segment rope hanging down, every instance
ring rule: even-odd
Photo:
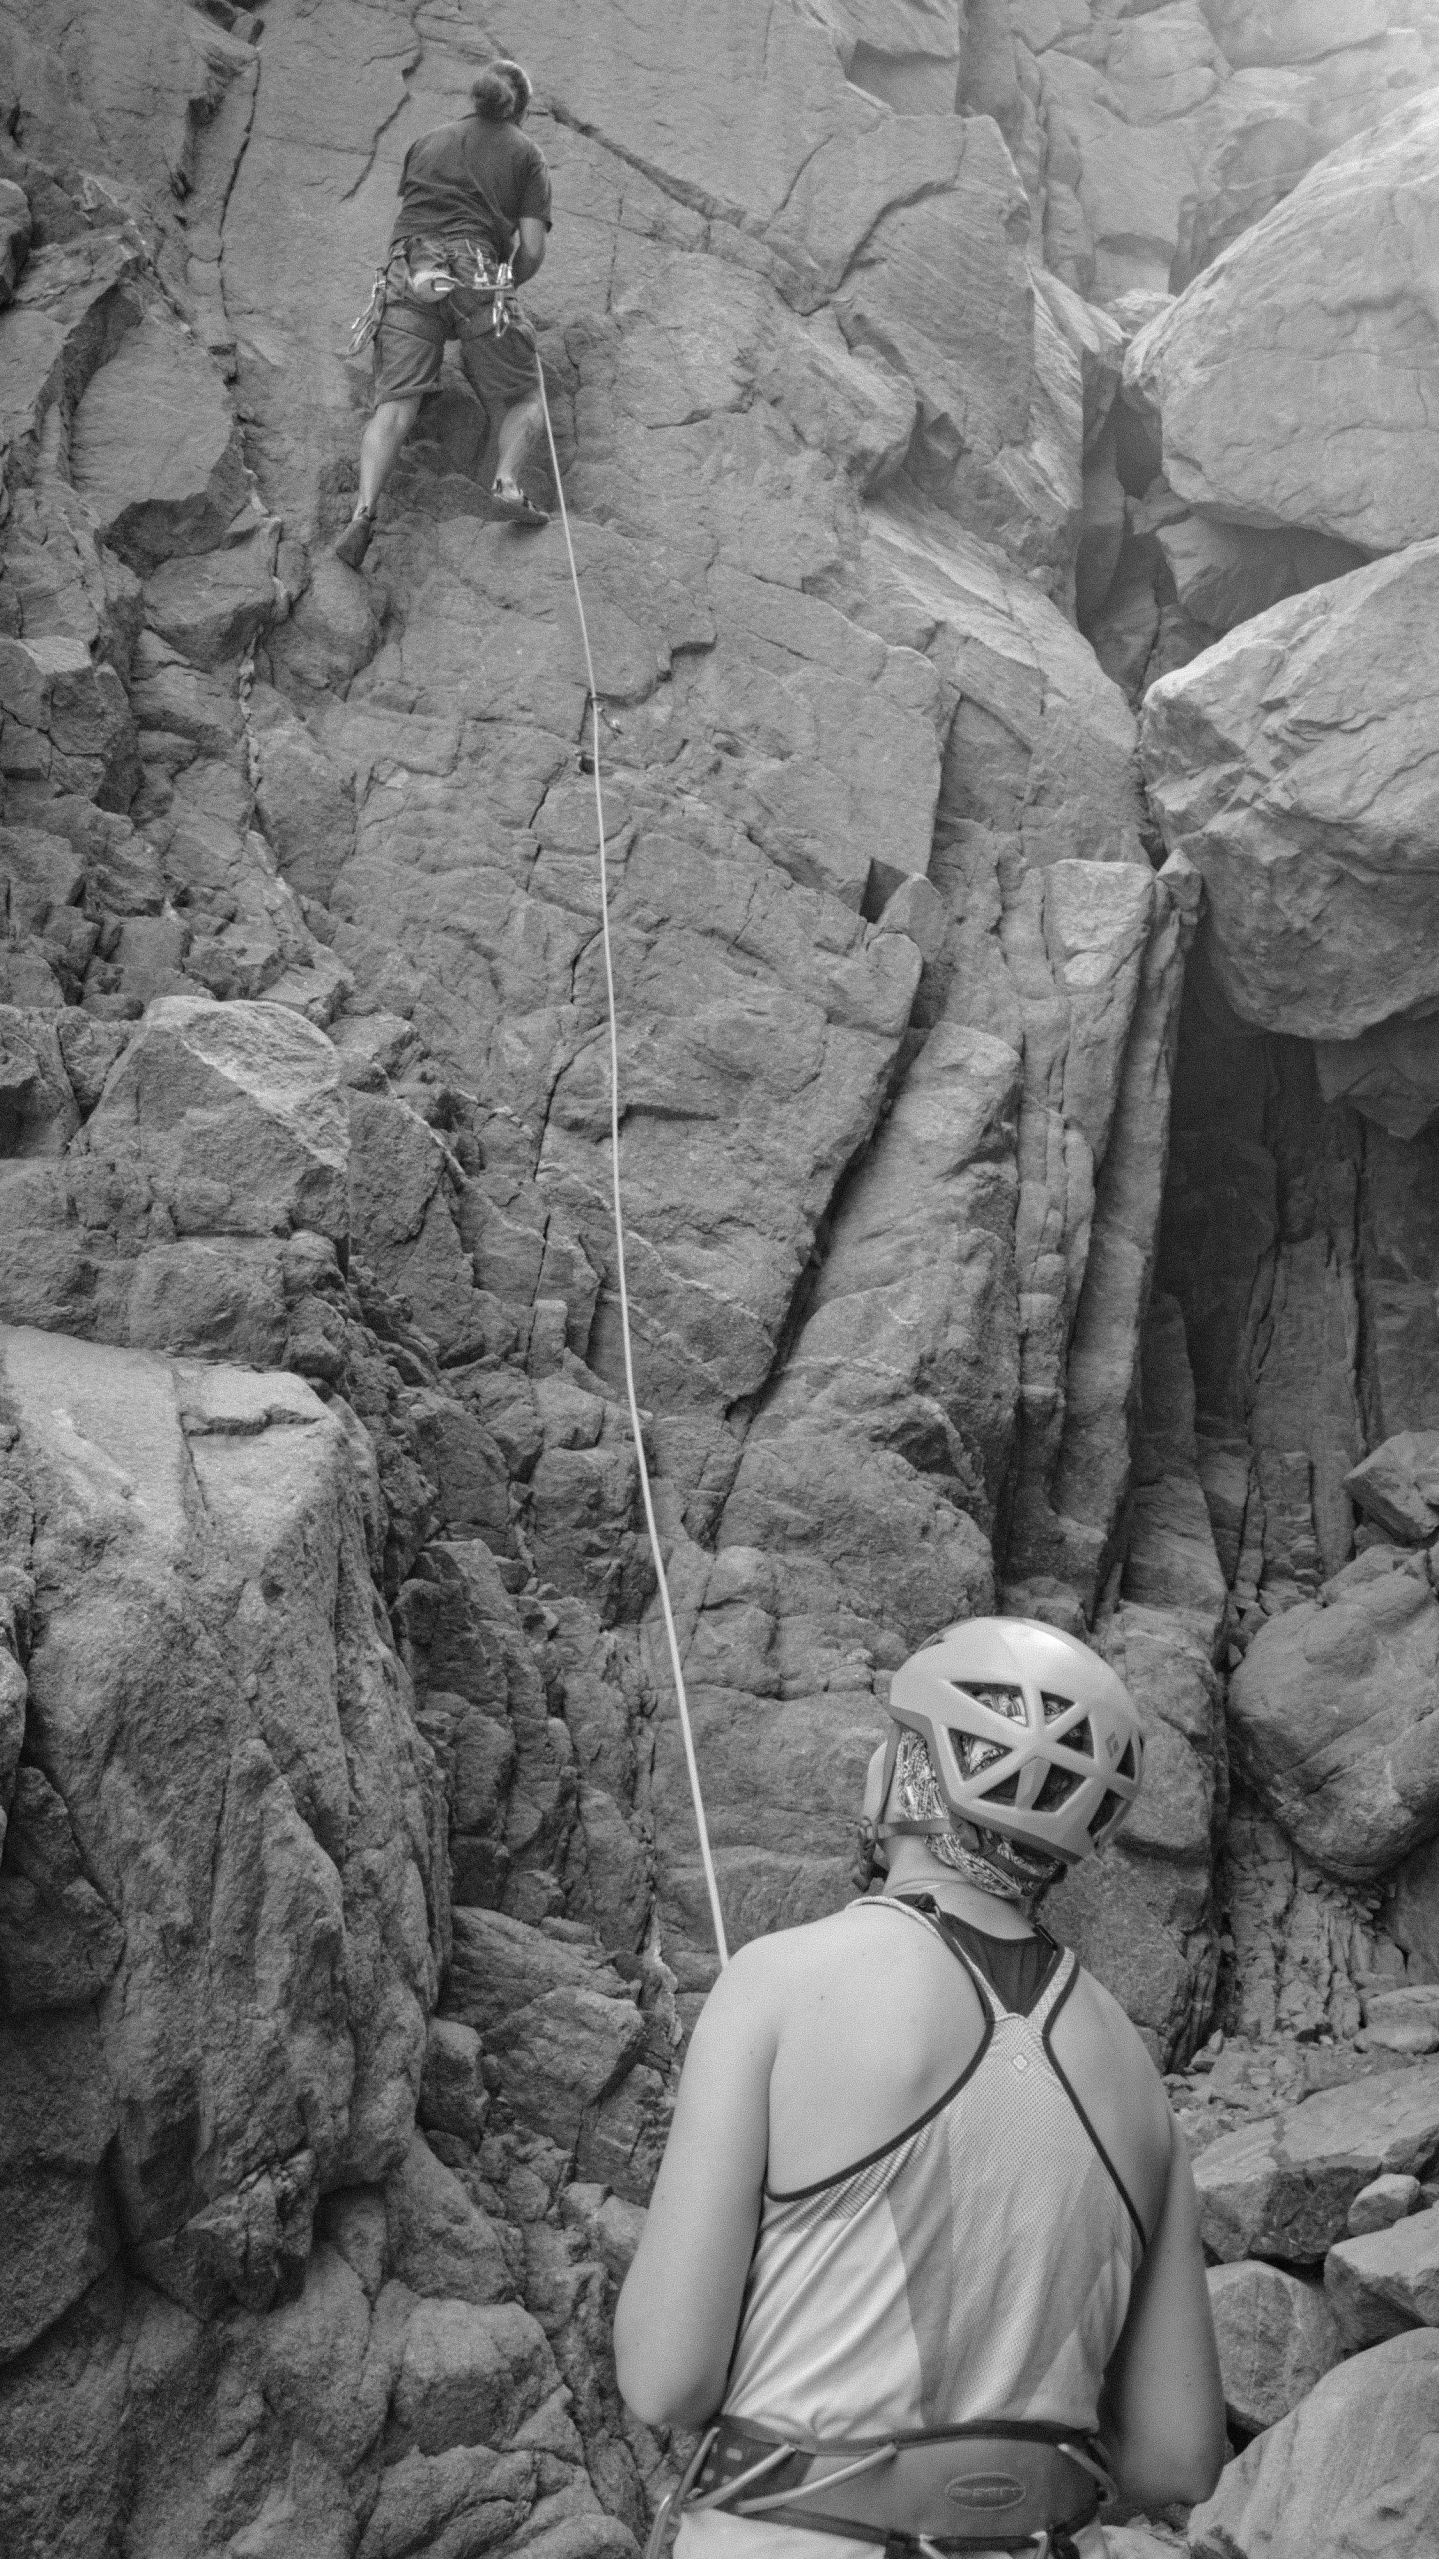
[[[720,1965],[728,1963],[727,1940],[706,1819],[685,1683],[668,1582],[657,1528],[634,1379],[620,1174],[619,1080],[616,1004],[610,930],[605,818],[602,793],[598,694],[595,670],[543,372],[537,349],[536,368],[549,452],[585,658],[592,725],[592,761],[599,855],[602,940],[608,1021],[611,1178],[617,1278],[627,1398],[648,1534],[657,1578],[702,1861]]]

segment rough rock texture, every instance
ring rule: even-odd
[[[1439,534],[1439,486],[1417,352],[1432,329],[1430,295],[1439,224],[1434,168],[1439,102],[1429,93],[1330,155],[1263,221],[1230,246],[1180,300],[1142,331],[1126,361],[1126,395],[1157,417],[1165,478],[1184,502],[1239,525],[1293,527],[1382,553]],[[1322,409],[1314,401],[1316,375],[1324,381]]]
[[[1377,1545],[1320,1588],[1315,1602],[1304,1602],[1261,1628],[1231,1684],[1231,1725],[1245,1769],[1297,1846],[1329,1872],[1348,1882],[1367,1883],[1382,1877],[1439,1825],[1439,1614],[1424,1558]]]
[[[1439,2372],[1439,2336],[1425,2332],[1393,2340],[1337,2367],[1299,2407],[1226,2468],[1215,2495],[1190,2518],[1189,2546],[1196,2559],[1309,2559],[1314,2550],[1382,2548],[1396,2559],[1417,2559],[1432,2546],[1433,2519],[1439,2494],[1439,2441],[1432,2428],[1433,2395]]]
[[[1206,880],[1209,954],[1222,992],[1240,1018],[1255,1026],[1321,1040],[1326,1084],[1399,1136],[1413,1135],[1429,1115],[1407,1083],[1394,1094],[1378,1069],[1385,1050],[1369,1038],[1362,1073],[1345,1075],[1338,1047],[1408,1015],[1422,1016],[1439,995],[1432,959],[1433,897],[1427,851],[1434,825],[1433,735],[1420,635],[1431,619],[1439,549],[1426,543],[1271,609],[1150,689],[1144,712],[1144,757],[1151,794],[1170,849],[1183,852]],[[1425,1032],[1404,1026],[1424,1054]]]
[[[1352,2200],[1380,2174],[1425,2174],[1439,2155],[1439,2065],[1421,2063],[1411,2072],[1368,2078],[1314,2095],[1276,2121],[1259,2121],[1205,2149],[1195,2168],[1206,2249],[1226,2264],[1254,2254],[1302,2265],[1318,2263],[1344,2233]]]
[[[1219,2349],[1226,2411],[1231,2427],[1247,2439],[1285,2418],[1340,2359],[1343,2348],[1335,2314],[1320,2291],[1278,2267],[1256,2260],[1244,2260],[1210,2269],[1209,2291]]]
[[[1388,2228],[1337,2241],[1325,2260],[1325,2291],[1348,2350],[1362,2349],[1412,2326],[1439,2327],[1439,2209],[1400,2218]]]
[[[1163,843],[1135,756],[1142,685],[1278,605],[1422,587],[1424,552],[1365,569],[1371,535],[1197,513],[1171,483],[1130,341],[1187,332],[1218,254],[1439,74],[1439,7],[921,0],[419,10],[40,3],[5,15],[0,167],[0,1305],[17,1414],[0,1422],[0,2032],[7,2294],[0,2358],[0,2494],[27,2553],[382,2559],[522,2546],[553,2559],[626,2559],[671,2471],[616,2398],[607,2323],[658,2163],[684,2032],[715,1968],[621,1389],[585,675],[559,537],[517,538],[487,510],[491,426],[453,368],[405,448],[363,577],[329,555],[352,494],[363,375],[342,357],[410,140],[456,110],[491,48],[529,61],[557,213],[535,314],[596,653],[620,1027],[622,1151],[640,1394],[732,1939],[830,1908],[846,1893],[854,1799],[896,1661],[940,1621],[993,1605],[1091,1632],[1146,1717],[1150,1786],[1121,1846],[1051,1905],[1146,2036],[1237,2241],[1314,2268],[1372,2187],[1432,2170],[1422,1983],[1439,1977],[1439,1890],[1425,1786],[1405,1759],[1402,1819],[1352,1714],[1334,1749],[1365,1777],[1362,1881],[1314,1784],[1224,1711],[1228,1673],[1254,1691],[1294,1605],[1331,1617],[1415,1580],[1429,1536],[1411,1494],[1355,1531],[1370,1453],[1439,1427],[1438,1194],[1424,1023],[1390,987],[1354,1037],[1325,978],[1302,1039],[1236,1020],[1218,984],[1217,879]],[[1390,836],[1412,734],[1388,713],[1336,751]],[[1285,2405],[1317,2295],[1255,2329],[1246,2409]]]

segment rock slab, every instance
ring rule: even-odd
[[[1426,2331],[1392,2340],[1336,2367],[1293,2412],[1226,2467],[1215,2494],[1189,2518],[1189,2547],[1194,2559],[1316,2559],[1316,2554],[1384,2552],[1384,2559],[1430,2559],[1439,2504],[1439,2431],[1433,2420],[1439,2393],[1439,2334]]]
[[[1429,2209],[1395,2222],[1389,2228],[1342,2240],[1327,2253],[1324,2275],[1325,2291],[1348,2352],[1368,2347],[1415,2325],[1439,2329],[1439,2209]]]
[[[1201,2154],[1194,2168],[1206,2249],[1225,2264],[1253,2256],[1316,2266],[1345,2232],[1353,2199],[1383,2173],[1423,2175],[1439,2153],[1439,2063],[1421,2063],[1410,2071],[1381,2074],[1319,2092],[1277,2119],[1266,2119],[1221,2137]]]
[[[1208,2285],[1218,2345],[1226,2411],[1231,2425],[1250,2437],[1281,2421],[1340,2359],[1343,2344],[1334,2314],[1321,2289],[1263,2261],[1245,2260],[1210,2269]]]
[[[1126,364],[1126,392],[1160,421],[1165,474],[1188,503],[1234,524],[1301,527],[1379,553],[1439,534],[1439,465],[1424,390],[1432,332],[1432,279],[1439,256],[1439,101],[1430,93],[1321,161],[1274,211],[1230,247],[1135,341]]]

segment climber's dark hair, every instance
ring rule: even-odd
[[[486,121],[498,123],[521,120],[533,96],[533,85],[523,67],[513,60],[500,58],[490,64],[473,82],[471,92],[474,112]]]

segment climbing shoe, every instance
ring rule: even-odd
[[[506,483],[495,480],[490,493],[490,502],[496,515],[518,526],[539,529],[549,522],[548,512],[534,505],[517,483]]]
[[[374,528],[373,518],[367,509],[358,510],[334,547],[334,556],[343,564],[355,571],[359,570],[366,556]]]

